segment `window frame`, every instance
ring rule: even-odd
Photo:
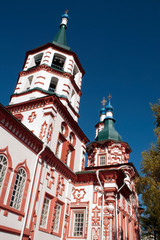
[[[52,77],[50,81],[50,82],[49,86],[48,91],[55,93],[56,91],[59,79],[56,77]],[[55,88],[52,87],[54,84]]]
[[[104,153],[103,155],[99,155],[99,166],[103,166],[106,165],[106,155]],[[103,159],[104,163],[101,163],[102,159],[100,158],[105,158]]]
[[[53,227],[52,231],[57,234],[59,233],[60,226],[60,222],[62,210],[62,204],[59,203],[61,202],[57,202],[55,208],[55,214]],[[60,210],[58,210],[58,216],[57,213],[57,208],[56,210],[57,206],[61,207],[60,208]],[[55,228],[55,223],[56,225],[58,221],[58,224],[56,230]],[[56,220],[56,224],[55,222]]]
[[[5,159],[6,162],[6,166],[4,171],[3,171],[4,167],[4,164],[2,164],[2,167],[0,167],[0,179],[2,177],[3,178],[0,185],[0,193],[2,190],[3,186],[7,172],[8,165],[8,161],[7,157],[3,154],[0,153],[0,160],[2,155],[3,159]],[[2,172],[3,172],[4,172],[3,176],[1,176]],[[0,162],[0,166],[1,166],[1,160]]]
[[[10,207],[11,207],[17,210],[20,210],[22,202],[22,200],[24,192],[26,182],[27,178],[27,174],[25,169],[22,167],[21,166],[18,170],[16,175],[14,184],[12,193],[10,201]],[[19,204],[18,206],[18,202],[20,202]],[[25,177],[24,175],[25,173]],[[21,193],[20,191],[21,189]]]
[[[85,218],[84,213],[83,211],[75,211],[74,213],[74,217],[73,222],[74,220],[73,225],[73,237],[83,237],[84,235],[84,216]],[[82,227],[82,230],[79,229]],[[82,218],[82,222],[81,220]],[[79,236],[78,234],[79,232]]]
[[[51,66],[53,68],[63,71],[64,69],[65,64],[66,60],[66,56],[63,55],[56,52],[55,52],[52,59]],[[56,64],[55,58],[63,59],[63,63],[61,67],[60,64]]]
[[[4,214],[7,216],[8,212],[9,211],[13,212],[18,215],[19,215],[19,216],[18,220],[20,221],[22,220],[22,216],[24,216],[25,215],[24,210],[26,201],[28,197],[28,191],[30,180],[30,172],[28,167],[27,164],[26,160],[24,160],[24,161],[18,164],[15,169],[14,172],[11,184],[6,206],[7,206],[6,210]],[[15,179],[16,181],[16,176],[18,172],[18,170],[21,166],[22,167],[25,169],[26,173],[26,180],[25,184],[22,198],[20,206],[20,209],[17,210],[17,209],[11,207],[10,204],[11,199],[13,190],[14,189]]]
[[[43,56],[43,52],[39,53],[34,56],[34,61],[35,65],[32,67],[37,67],[41,64]],[[36,63],[36,59],[40,59],[39,64],[38,62],[38,66]]]
[[[43,229],[47,228],[49,213],[51,204],[51,200],[53,200],[47,195],[45,195],[42,207],[42,209],[40,221],[40,228],[45,228]],[[41,223],[42,221],[42,217],[45,215],[43,214],[45,203],[45,199],[47,199],[49,203],[48,206],[46,220],[45,225],[42,225]]]
[[[68,237],[79,239],[80,238],[84,238],[85,236],[86,227],[85,229],[86,221],[86,207],[77,208],[75,207],[73,208],[71,208],[70,211],[71,216],[70,219],[69,235]],[[81,236],[76,236],[74,235],[75,219],[75,214],[79,213],[77,214],[83,214],[83,232]]]
[[[57,144],[55,156],[60,159],[61,159],[62,151],[63,146],[63,142],[59,137]]]
[[[3,203],[6,193],[6,189],[8,186],[9,181],[11,174],[12,168],[13,170],[12,165],[12,161],[11,157],[9,153],[8,146],[2,149],[0,149],[0,154],[5,156],[7,159],[8,163],[7,168],[4,179],[3,180],[2,186],[0,190],[0,195],[1,203]]]

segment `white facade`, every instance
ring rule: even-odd
[[[5,108],[0,104],[0,210],[0,239],[8,240],[12,239],[17,240],[45,240],[76,240],[83,239],[88,240],[139,239],[139,225],[138,198],[135,190],[134,179],[137,174],[134,164],[128,163],[130,149],[127,143],[109,140],[92,142],[86,147],[88,139],[78,125],[80,99],[81,95],[81,84],[84,71],[75,53],[51,42],[41,47],[27,52],[23,70],[19,75],[17,85],[9,105]],[[104,122],[96,124],[96,136],[104,127]],[[63,14],[61,26],[66,27],[68,15]],[[86,148],[88,156],[88,167],[85,167],[85,158]]]

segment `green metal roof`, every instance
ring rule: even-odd
[[[108,139],[113,140],[122,141],[122,139],[118,132],[115,130],[114,125],[115,120],[112,118],[106,118],[104,121],[104,129],[99,132],[97,137],[96,139],[97,141],[108,140]]]
[[[66,34],[66,27],[63,23],[61,26],[60,24],[60,28],[58,32],[51,43],[61,47],[68,50],[72,50],[71,49],[68,45],[67,47]]]

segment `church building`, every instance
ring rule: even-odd
[[[66,43],[66,30],[69,17],[66,11],[62,16],[59,30],[53,41],[27,52],[22,70],[19,74],[15,90],[11,96],[9,106],[0,105],[0,232],[0,239],[7,240],[84,240],[140,240],[140,234],[138,198],[135,188],[135,179],[138,174],[133,164],[129,160],[131,149],[127,142],[124,142],[114,126],[113,108],[111,104],[111,96],[108,97],[108,102],[103,98],[99,122],[95,125],[96,131],[95,141],[90,142],[78,124],[80,99],[82,94],[81,89],[82,79],[85,72],[77,56]],[[87,152],[88,164],[86,168],[85,164],[85,156]]]

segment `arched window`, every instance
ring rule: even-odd
[[[29,76],[27,80],[27,83],[26,90],[29,90],[31,86],[33,78],[33,74],[32,76]]]
[[[55,92],[56,90],[57,85],[58,81],[58,78],[54,77],[52,77],[51,80],[50,85],[48,90],[52,92]]]
[[[71,104],[74,108],[75,98],[75,92],[76,91],[72,90],[71,99]]]
[[[16,209],[20,209],[22,199],[23,195],[24,188],[26,180],[26,172],[24,168],[20,167],[18,170],[15,181],[12,194],[10,204],[10,206]]]
[[[7,159],[4,155],[0,154],[0,189],[1,189],[5,176],[8,163]]]
[[[68,135],[69,130],[67,124],[64,122],[62,122],[61,127],[61,133],[64,135],[65,139]]]
[[[35,65],[38,66],[40,65],[42,59],[43,53],[41,53],[35,56],[34,57]]]
[[[63,70],[64,65],[66,57],[57,53],[55,53],[52,61],[51,67],[61,70]]]

